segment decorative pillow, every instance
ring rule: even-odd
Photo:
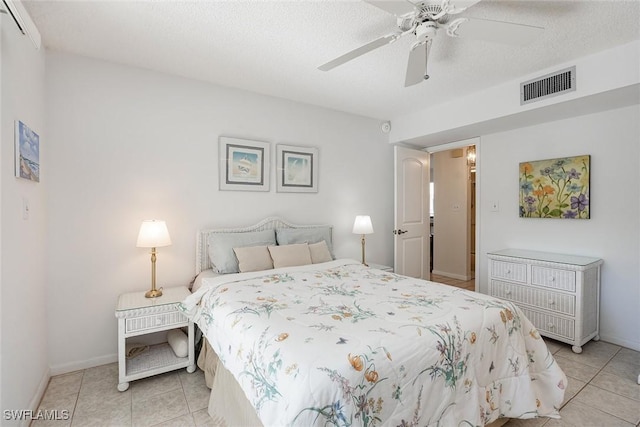
[[[326,244],[333,260],[334,258],[331,242],[331,227],[316,227],[318,228],[300,229],[294,229],[290,228],[282,229],[276,229],[276,238],[278,245],[286,245],[300,243],[317,243],[324,240]]]
[[[276,246],[269,246],[268,249],[273,260],[274,269],[275,268],[304,265],[312,264],[309,248],[307,243],[300,244],[296,244]]]
[[[210,235],[208,239],[208,249],[210,260],[213,265],[213,269],[218,273],[235,273],[239,272],[238,261],[234,253],[233,248],[264,245],[265,246],[277,244],[276,243],[274,230],[263,230],[265,231],[232,233],[215,233]]]
[[[333,259],[327,245],[326,241],[322,240],[321,242],[310,244],[308,245],[312,262],[314,264],[332,261]]]
[[[233,249],[238,260],[239,270],[241,272],[247,272],[264,270],[273,269],[273,262],[267,246],[252,246],[250,247],[241,247]]]

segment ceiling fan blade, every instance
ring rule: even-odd
[[[480,2],[482,0],[450,0],[445,3],[445,8],[448,14],[455,14],[460,13],[464,11],[468,8]]]
[[[488,20],[473,18],[460,18],[451,22],[447,29],[447,34],[453,37],[462,37],[482,40],[499,43],[521,46],[531,43],[542,34],[545,28],[499,21]]]
[[[428,55],[428,49],[431,43],[431,39],[425,43],[419,43],[415,44],[410,52],[408,62],[405,81],[405,88],[419,83],[425,80],[427,55]]]
[[[395,33],[377,39],[349,52],[346,53],[318,67],[319,70],[324,71],[328,71],[351,60],[356,58],[375,49],[391,43],[397,40],[403,33]]]
[[[363,0],[365,2],[396,16],[400,16],[415,12],[416,8],[414,4],[407,0]]]

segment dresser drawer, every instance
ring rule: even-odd
[[[125,334],[155,329],[155,328],[171,326],[187,325],[188,321],[186,317],[180,312],[176,310],[176,311],[141,316],[128,318],[125,319]]]
[[[527,265],[520,263],[491,260],[491,276],[497,278],[506,279],[511,281],[515,281],[523,283],[527,283]]]
[[[564,270],[537,266],[532,266],[531,283],[535,285],[575,292],[576,288],[576,275],[575,271]]]
[[[573,319],[569,319],[534,310],[524,307],[520,307],[525,315],[543,335],[546,333],[550,335],[559,337],[571,340],[575,340],[575,322]]]
[[[572,316],[575,315],[575,295],[563,294],[551,291],[547,291],[529,286],[520,285],[493,280],[491,282],[491,295],[500,298],[545,309]]]

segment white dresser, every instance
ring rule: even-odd
[[[599,340],[599,326],[600,267],[603,261],[597,258],[515,249],[506,249],[488,253],[489,263],[489,294],[516,303],[539,331],[541,335],[571,344],[574,353],[582,353],[581,346],[592,339]]]

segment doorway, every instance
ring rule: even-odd
[[[432,264],[430,280],[470,290],[475,290],[476,208],[476,143],[456,148],[432,152],[430,160],[433,195],[431,211]]]

